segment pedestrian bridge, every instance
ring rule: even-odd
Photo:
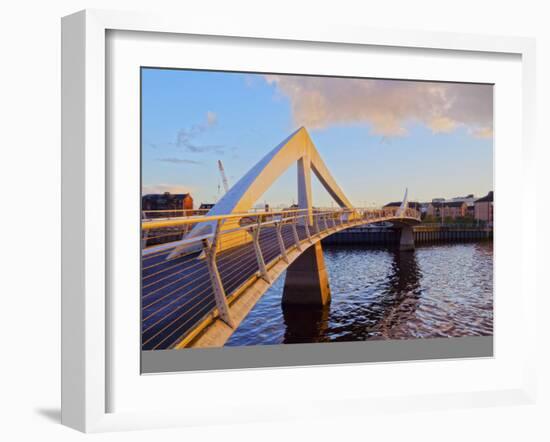
[[[406,191],[401,206],[381,209],[354,208],[331,175],[304,128],[300,128],[270,152],[231,188],[227,193],[206,215],[176,216],[172,213],[148,215],[142,220],[142,350],[218,347],[224,344],[274,281],[286,270],[286,276],[282,302],[287,305],[320,306],[330,304],[330,289],[321,246],[322,239],[344,229],[382,222],[390,222],[401,230],[401,250],[410,250],[415,247],[412,226],[420,222],[420,213],[408,207]],[[252,206],[281,174],[296,161],[298,166],[298,208],[278,211],[253,211]],[[312,170],[339,206],[335,209],[312,208],[311,175]]]

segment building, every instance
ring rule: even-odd
[[[474,218],[475,207],[474,207],[476,199],[476,198],[473,194],[469,194],[469,195],[461,197],[454,197],[447,201],[458,202],[465,202],[467,206],[467,211],[466,216],[473,218]]]
[[[426,214],[431,217],[442,219],[448,218],[455,219],[461,217],[466,217],[468,212],[468,207],[466,203],[462,201],[440,201],[436,202],[432,201],[428,206]]]
[[[475,220],[487,223],[491,227],[493,223],[493,204],[494,192],[490,191],[486,196],[476,200],[474,204],[474,214]]]
[[[142,211],[158,211],[183,210],[193,210],[193,199],[189,193],[183,194],[171,194],[169,191],[162,194],[150,194],[142,196]]]

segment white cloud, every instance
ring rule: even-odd
[[[374,133],[383,136],[401,136],[407,133],[406,123],[419,122],[426,125],[435,133],[452,131],[460,127],[466,127],[471,134],[477,137],[492,137],[493,101],[492,86],[475,84],[418,82],[410,81],[341,78],[280,75],[268,75],[264,77],[268,83],[276,86],[279,92],[290,99],[293,119],[296,126],[303,126],[313,129],[321,129],[335,124],[358,123],[369,123]]]
[[[493,134],[493,132],[492,128],[488,127],[483,127],[485,128],[478,128],[470,131],[470,132],[474,137],[479,138],[492,138]]]

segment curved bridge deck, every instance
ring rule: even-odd
[[[398,209],[387,209],[376,211],[349,211],[344,209],[313,213],[313,223],[307,227],[301,221],[307,216],[296,211],[289,217],[288,212],[238,215],[242,219],[254,222],[235,229],[246,235],[253,229],[258,229],[257,244],[252,241],[235,240],[234,231],[228,232],[220,231],[217,239],[212,232],[210,245],[217,243],[219,249],[215,255],[215,263],[229,312],[234,318],[233,329],[220,319],[215,281],[203,252],[196,248],[180,255],[170,256],[181,245],[179,241],[145,249],[142,260],[142,350],[148,350],[217,345],[222,345],[270,285],[269,281],[274,279],[292,263],[307,247],[336,232],[350,227],[384,221],[412,224],[418,222],[418,213],[407,209],[402,213],[396,213]],[[144,232],[156,232],[168,230],[172,238],[176,227],[184,227],[187,232],[190,223],[205,222],[206,218],[185,221],[180,219],[149,225],[144,221]],[[214,338],[205,338],[205,331],[216,329]]]

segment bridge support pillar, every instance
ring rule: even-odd
[[[414,238],[414,234],[412,226],[406,226],[406,225],[401,228],[400,238],[399,251],[411,251],[415,249]]]
[[[282,300],[282,304],[286,306],[297,305],[306,305],[323,306],[329,304],[331,297],[328,276],[324,261],[323,252],[320,241],[308,248],[291,264],[287,270]]]

